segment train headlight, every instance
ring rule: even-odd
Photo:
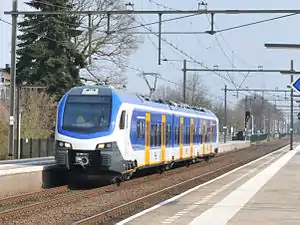
[[[72,145],[70,143],[61,141],[58,141],[58,146],[62,148],[72,148]]]
[[[98,144],[96,148],[98,149],[102,149],[105,148],[105,144]]]
[[[108,150],[112,148],[112,143],[101,143],[97,145],[96,148],[98,150]]]
[[[67,148],[71,148],[71,144],[69,143],[64,143],[64,146]]]

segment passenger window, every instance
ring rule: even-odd
[[[182,136],[180,136],[180,133],[182,132],[182,135],[183,135],[183,128],[182,127],[179,127],[179,129],[178,129],[178,143],[181,144],[183,143],[183,139],[181,139],[182,138]],[[180,141],[180,140],[182,140]],[[181,142],[181,143],[180,142]]]
[[[140,139],[141,127],[141,125],[140,120],[137,120],[137,139]]]
[[[171,129],[171,125],[168,124],[167,127],[167,136],[166,145],[168,145],[171,141],[172,136]]]
[[[122,112],[120,120],[119,128],[122,130],[125,128],[125,121],[126,111],[125,110],[123,111]]]
[[[157,146],[160,146],[161,144],[161,126],[159,123],[157,126]]]
[[[186,133],[185,138],[186,136],[186,140],[185,144],[189,144],[190,142],[190,138],[189,140],[190,136],[190,126],[187,126],[186,129]]]
[[[151,124],[151,128],[150,135],[151,139],[150,140],[150,146],[155,146],[156,142],[155,144],[156,138],[156,125],[155,124]]]
[[[179,126],[175,125],[175,144],[179,144],[179,139],[178,141],[179,138],[178,131],[178,127]]]
[[[145,137],[145,121],[141,121],[140,125],[141,129],[141,138],[144,139]]]

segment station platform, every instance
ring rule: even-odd
[[[61,177],[64,173],[59,174],[60,170],[55,167],[55,162],[54,157],[43,157],[39,158],[24,159],[14,160],[10,160],[0,161],[0,182],[1,186],[0,191],[0,198],[12,195],[19,194],[36,191],[57,185],[59,185],[61,181]]]
[[[136,225],[140,224],[147,225],[167,224],[206,225],[239,225],[300,224],[300,206],[299,202],[300,198],[300,143],[295,143],[294,150],[290,151],[288,146],[229,172],[221,176],[187,191],[181,194],[119,222],[117,225]]]
[[[20,173],[38,171],[44,169],[45,169],[45,167],[53,166],[55,163],[54,157],[43,157],[39,158],[25,159],[14,160],[10,160],[0,161],[0,176]]]

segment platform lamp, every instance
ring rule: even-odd
[[[292,44],[274,43],[266,43],[263,45],[267,48],[272,49],[278,49],[295,50],[300,50],[300,44]],[[294,89],[290,88],[291,92],[291,106],[290,125],[290,150],[293,150],[293,90]],[[281,72],[282,75],[290,75],[291,77],[291,85],[293,82],[293,75],[298,74],[300,73],[295,71],[294,72],[293,61],[292,59],[291,61],[291,65],[290,72],[284,71],[286,72]]]

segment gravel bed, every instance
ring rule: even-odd
[[[74,191],[67,188],[67,186],[61,186],[63,187],[58,187],[54,189],[45,189],[39,192],[25,193],[25,195],[15,195],[8,198],[6,198],[0,199],[0,212],[5,211],[10,209],[27,205],[43,201],[46,201],[51,199],[54,197],[58,197],[66,195],[71,193],[74,192]]]
[[[220,161],[216,161],[212,163],[203,163],[202,166],[196,168],[185,172],[168,176],[163,176],[160,178],[147,183],[143,183],[124,189],[118,190],[112,193],[108,193],[96,196],[96,194],[93,198],[83,199],[68,205],[63,205],[59,207],[53,208],[38,214],[34,214],[28,217],[19,219],[12,221],[6,221],[5,224],[27,224],[25,225],[34,224],[70,224],[73,222],[98,213],[134,199],[138,198],[186,180],[195,176],[206,173],[219,166],[223,166],[242,159],[246,159],[257,155],[261,156],[269,152],[273,149],[277,149],[287,144],[289,140],[277,140],[267,143],[263,143],[259,145],[254,145],[229,157],[225,157]],[[143,210],[142,207],[139,211]]]

